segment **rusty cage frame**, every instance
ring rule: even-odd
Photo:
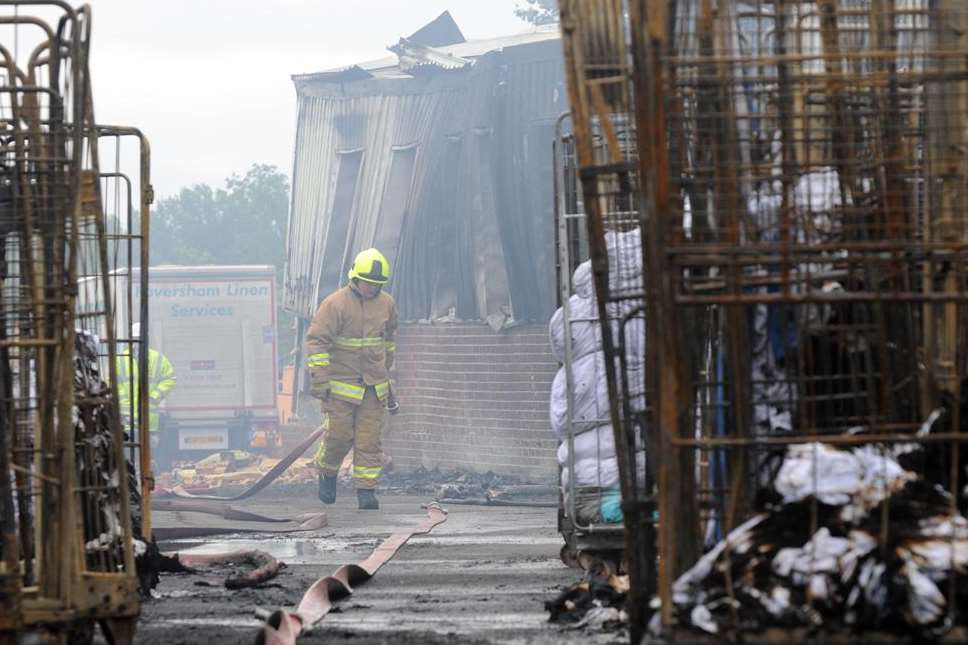
[[[951,513],[963,502],[962,442],[968,437],[963,413],[968,365],[968,219],[962,206],[968,185],[968,5],[952,0],[561,0],[560,5],[568,81],[601,317],[625,296],[609,286],[616,267],[607,245],[608,234],[624,227],[610,215],[619,199],[637,201],[645,278],[640,297],[647,307],[647,413],[629,410],[620,335],[603,326],[616,444],[620,449],[626,530],[626,556],[633,582],[629,605],[633,643],[643,637],[651,597],[658,596],[660,624],[667,630],[676,627],[671,584],[714,541],[757,509],[757,490],[770,482],[785,446],[819,441],[840,446],[867,444],[882,448],[904,441],[931,447],[944,467],[921,472],[949,490]],[[623,159],[616,124],[633,119],[639,147],[637,164]],[[631,457],[639,441],[646,445],[649,467],[641,478]],[[889,502],[881,510],[881,541],[894,532]],[[604,155],[595,148],[596,131],[606,138]],[[954,589],[948,586],[948,612],[955,611]],[[924,433],[926,419],[944,419]],[[658,530],[648,520],[658,511]]]
[[[150,489],[145,422],[130,442],[126,440],[117,398],[115,306],[110,275],[119,263],[118,245],[147,239],[149,200],[142,200],[142,232],[114,228],[102,192],[119,173],[101,174],[99,159],[102,137],[116,136],[120,130],[96,126],[89,66],[91,11],[87,5],[77,9],[57,0],[7,0],[0,2],[0,60],[0,116],[4,125],[0,175],[0,526],[0,635],[41,628],[58,640],[88,636],[96,620],[112,642],[131,642],[140,608],[131,502],[132,487]],[[125,451],[127,446],[142,464],[140,483],[130,476]],[[142,161],[142,195],[148,195],[148,161],[146,145]],[[144,495],[142,517],[147,520],[147,499]],[[147,243],[139,260],[147,265]],[[146,393],[146,378],[137,386]]]
[[[576,439],[583,434],[607,428],[611,418],[576,418],[576,355],[573,339],[575,332],[586,333],[598,323],[598,317],[574,311],[570,303],[576,292],[573,276],[578,266],[589,260],[586,217],[578,172],[574,136],[570,131],[570,113],[564,113],[556,122],[553,155],[555,175],[554,187],[556,220],[555,227],[558,306],[561,312],[553,320],[561,323],[563,334],[561,365],[566,389],[565,436],[562,441],[569,457],[559,467],[561,483],[559,501],[558,529],[565,541],[561,560],[576,566],[582,553],[613,554],[622,551],[624,540],[624,527],[622,523],[605,523],[598,517],[583,517],[579,509],[582,504],[600,509],[605,492],[600,465],[593,484],[585,487],[577,485],[578,477],[575,449]],[[600,464],[604,448],[601,438],[596,434],[596,451]]]

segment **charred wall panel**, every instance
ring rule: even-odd
[[[501,54],[483,56],[464,71],[426,71],[412,78],[372,79],[335,84],[330,74],[321,80],[296,80],[300,104],[290,220],[289,250],[284,301],[286,308],[304,318],[311,316],[319,299],[344,277],[345,257],[364,247],[382,243],[395,258],[391,288],[406,320],[455,316],[462,319],[491,320],[496,329],[513,315],[518,320],[547,320],[553,308],[551,161],[551,123],[564,108],[560,47],[556,39],[536,44],[505,48]],[[362,164],[348,228],[333,224],[339,217],[337,151],[361,150]],[[407,196],[389,188],[394,158],[402,148],[413,149],[412,179]],[[342,258],[333,255],[340,247],[348,250]]]

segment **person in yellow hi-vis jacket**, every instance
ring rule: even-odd
[[[172,442],[159,438],[160,420],[159,407],[176,383],[176,375],[174,366],[165,355],[154,349],[149,348],[147,359],[149,406],[149,425],[152,447],[158,452],[165,453],[157,456],[166,459],[172,457],[164,450],[158,450],[163,442],[166,446]],[[120,411],[126,427],[131,430],[131,418],[138,414],[139,396],[138,386],[139,362],[137,351],[131,352],[126,351],[116,356],[116,371],[118,382],[118,396]],[[132,337],[140,338],[140,323],[135,323],[132,327]]]
[[[398,322],[398,312],[393,297],[381,289],[390,278],[390,268],[386,259],[378,250],[371,248],[358,253],[348,275],[349,284],[326,297],[319,306],[306,335],[305,349],[313,396],[321,400],[324,416],[328,425],[314,460],[319,469],[319,499],[326,504],[333,504],[336,498],[337,473],[346,454],[353,447],[353,480],[360,509],[379,509],[375,491],[383,467],[382,428],[388,406],[395,407],[389,376],[395,353],[394,339]]]

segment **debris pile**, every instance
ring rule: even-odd
[[[871,444],[845,451],[820,443],[791,446],[775,479],[773,504],[735,529],[673,584],[673,601],[679,623],[712,634],[759,631],[770,626],[822,629],[886,630],[919,639],[936,639],[967,618],[963,609],[968,606],[968,520],[953,509],[950,493],[903,467],[923,448],[908,443],[888,448]],[[955,607],[948,606],[947,592],[955,588]],[[815,504],[816,530],[810,529]],[[656,618],[651,629],[657,633],[660,626]]]
[[[280,459],[253,454],[242,450],[228,450],[214,453],[194,463],[179,462],[169,473],[162,473],[158,478],[158,486],[169,489],[179,486],[193,493],[202,493],[229,487],[243,487],[252,485],[279,463]],[[313,463],[311,458],[299,458],[276,481],[281,484],[303,484],[315,482],[319,471]]]
[[[571,625],[575,628],[591,627],[597,629],[617,629],[627,623],[628,617],[623,608],[629,587],[629,579],[627,575],[620,575],[613,572],[613,568],[601,560],[594,560],[579,583],[565,590],[554,599],[545,603],[545,609],[550,613],[549,622]]]
[[[561,485],[568,508],[573,494],[578,522],[621,522],[618,467],[610,418],[610,401],[606,377],[606,361],[602,343],[602,334],[590,260],[576,267],[572,281],[574,292],[566,306],[559,308],[552,317],[549,327],[552,351],[562,365],[553,381],[550,405],[551,425],[559,440],[558,461],[561,468]],[[639,412],[645,408],[645,319],[631,301],[607,304],[609,324],[616,343],[624,348],[629,403],[632,411]],[[610,272],[610,289],[620,292],[640,292],[643,280],[641,242],[638,229],[627,232],[610,231],[606,235]],[[636,456],[640,469],[644,471],[645,453],[640,450]]]
[[[519,496],[547,495],[554,492],[549,485],[530,484],[515,476],[499,475],[490,471],[478,473],[463,469],[442,470],[437,468],[431,470],[421,466],[407,472],[396,471],[392,467],[392,461],[387,456],[380,482],[386,493],[428,495],[436,499],[459,500],[496,500]],[[193,495],[203,495],[224,489],[245,488],[254,485],[279,463],[279,459],[254,454],[239,450],[228,450],[214,453],[194,463],[186,462],[177,463],[171,471],[158,476],[158,488],[162,490],[180,490]],[[272,480],[273,485],[316,485],[319,471],[311,458],[299,458],[276,479]],[[339,480],[348,485],[352,480],[352,451],[340,466]]]
[[[123,561],[120,489],[117,485],[121,468],[126,472],[135,562],[141,592],[146,598],[159,581],[159,572],[168,570],[171,565],[160,552],[155,542],[147,542],[143,536],[141,497],[135,467],[127,458],[119,469],[112,432],[117,420],[111,418],[113,408],[108,403],[111,390],[101,373],[100,358],[100,341],[97,336],[82,330],[75,330],[74,375],[75,403],[73,409],[78,477],[85,489],[83,514],[85,551],[90,562],[110,558],[119,563]],[[130,440],[125,432],[125,440]]]
[[[519,477],[497,474],[490,471],[478,473],[463,469],[441,470],[437,468],[431,470],[421,466],[408,472],[399,472],[395,470],[385,470],[382,479],[387,491],[408,494],[431,495],[436,499],[472,499],[497,497],[505,493],[508,489],[524,485]]]
[[[85,511],[98,510],[83,513],[85,528],[84,537],[87,554],[120,549],[122,536],[119,488],[111,483],[119,479],[112,424],[118,421],[111,419],[110,388],[100,372],[99,355],[100,340],[88,332],[76,330],[73,361],[75,402],[72,410],[77,450],[77,466],[79,479],[87,490]],[[140,508],[132,508],[133,519],[140,529]]]

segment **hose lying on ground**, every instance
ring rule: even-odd
[[[214,502],[213,500],[202,500],[175,498],[156,498],[152,500],[151,509],[157,511],[194,512],[215,515],[227,520],[272,523],[297,523],[297,526],[289,530],[296,531],[316,530],[327,525],[327,518],[325,512],[306,513],[290,518],[275,518],[234,508],[226,504]]]
[[[368,581],[413,535],[429,533],[434,527],[446,520],[447,513],[435,503],[429,505],[427,515],[419,525],[410,530],[395,533],[378,546],[366,560],[357,564],[343,565],[331,576],[323,577],[314,582],[306,592],[294,611],[279,609],[269,614],[265,624],[258,633],[255,641],[257,645],[293,645],[302,631],[321,621],[332,609],[334,601],[352,594],[353,588]]]
[[[222,565],[249,565],[255,568],[245,574],[227,577],[224,582],[224,586],[228,589],[233,590],[258,586],[276,577],[286,565],[264,551],[254,550],[243,550],[235,552],[212,554],[188,554],[182,553],[166,554],[185,567],[210,567]]]
[[[311,446],[321,437],[325,430],[325,426],[320,426],[300,443],[254,484],[249,488],[234,496],[225,497],[206,495],[198,495],[190,493],[180,486],[175,486],[168,492],[175,497],[224,502],[241,501],[257,494],[283,473]]]
[[[327,526],[326,513],[315,513],[305,514],[292,518],[274,518],[236,509],[228,505],[227,502],[240,501],[254,496],[285,472],[325,431],[325,426],[320,426],[300,443],[252,486],[236,495],[225,497],[191,494],[179,486],[164,490],[152,499],[151,509],[161,511],[180,511],[210,514],[229,520],[274,523],[282,523],[295,522],[299,524],[292,531],[313,530]]]

